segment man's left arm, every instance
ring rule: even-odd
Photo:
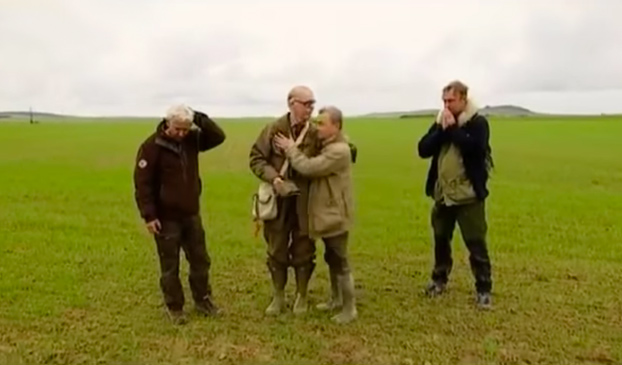
[[[225,139],[225,132],[210,118],[204,113],[198,111],[194,111],[193,123],[199,128],[197,135],[198,151],[206,151],[215,147],[223,143]]]
[[[286,153],[292,167],[304,176],[311,177],[318,177],[327,176],[347,166],[351,161],[351,157],[350,146],[345,143],[338,143],[325,148],[318,156],[308,157],[295,146],[288,148]]]
[[[449,139],[463,150],[470,153],[477,152],[484,152],[489,142],[489,125],[487,119],[483,116],[478,116],[477,119],[473,120],[473,128],[469,131],[455,125],[448,129]]]

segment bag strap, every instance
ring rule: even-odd
[[[307,122],[295,142],[295,146],[297,146],[301,143],[309,128],[310,122]],[[289,164],[289,160],[287,158],[281,168],[280,173],[281,176],[284,175],[287,169]]]

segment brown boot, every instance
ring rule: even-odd
[[[343,298],[343,304],[342,311],[338,314],[331,319],[340,324],[348,323],[356,319],[357,315],[357,311],[355,303],[355,291],[353,278],[351,273],[339,276],[339,283],[341,290]]]
[[[220,314],[220,310],[214,303],[211,297],[212,296],[207,295],[201,302],[195,304],[195,307],[198,313],[204,316],[213,317],[217,316]]]
[[[293,309],[293,313],[296,315],[300,315],[306,313],[308,310],[307,294],[308,284],[313,273],[314,265],[303,265],[295,268],[296,279],[297,289],[297,294]]]
[[[183,325],[187,323],[187,318],[183,310],[169,309],[167,309],[167,313],[172,323],[176,325]]]
[[[342,297],[340,287],[339,288],[338,276],[335,270],[329,267],[330,276],[331,292],[331,298],[325,303],[321,303],[316,306],[317,309],[321,311],[331,311],[338,308],[342,306]]]
[[[272,280],[273,288],[273,298],[271,302],[265,311],[265,315],[274,316],[279,315],[285,308],[285,294],[284,292],[287,280],[287,268],[276,267],[275,265],[269,265],[270,272]]]

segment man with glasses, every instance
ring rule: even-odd
[[[286,160],[284,152],[275,146],[273,140],[275,135],[282,134],[298,141],[298,147],[306,156],[313,156],[320,150],[321,146],[317,136],[317,129],[309,120],[314,109],[315,99],[312,90],[305,86],[295,86],[287,96],[288,112],[275,121],[268,124],[262,130],[251,148],[250,155],[250,169],[261,181],[271,183],[277,194],[276,204],[277,212],[276,218],[264,221],[263,234],[267,244],[267,265],[271,275],[273,287],[273,299],[265,311],[267,315],[277,315],[285,309],[285,299],[284,292],[288,277],[288,267],[293,265],[296,281],[296,297],[293,309],[294,314],[305,314],[308,308],[307,297],[308,284],[315,267],[315,242],[309,237],[308,226],[308,196],[309,180],[289,167],[281,174],[281,168]]]

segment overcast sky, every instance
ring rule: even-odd
[[[294,84],[307,84],[314,89],[319,104],[335,104],[349,114],[439,107],[441,86],[452,79],[461,79],[470,85],[474,98],[481,104],[514,103],[543,112],[622,112],[622,0],[409,0],[225,0],[72,0],[0,0],[0,110],[28,109],[88,115],[161,115],[171,103],[185,102],[212,115],[223,116],[279,114],[285,110],[285,94]]]

